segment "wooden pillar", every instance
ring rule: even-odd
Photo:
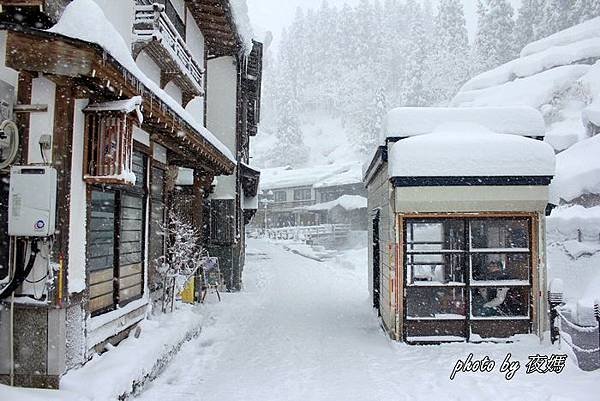
[[[57,200],[56,221],[57,233],[55,237],[54,254],[58,262],[63,264],[58,282],[63,285],[60,289],[57,283],[57,300],[59,304],[63,302],[67,289],[68,254],[70,217],[70,203],[72,154],[72,136],[74,112],[74,99],[73,86],[70,81],[60,81],[56,86],[54,126],[53,147],[53,165],[57,170],[58,181],[57,186]]]

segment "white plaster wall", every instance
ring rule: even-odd
[[[236,148],[236,111],[237,89],[237,75],[235,63],[233,57],[222,57],[220,58],[208,61],[207,80],[207,93],[206,98],[207,116],[206,125],[209,130],[235,154]]]
[[[196,62],[200,67],[204,68],[204,62],[205,40],[202,34],[190,12],[188,12],[186,18],[186,43]]]
[[[134,10],[135,0],[94,0],[102,9],[107,18],[111,22],[128,45],[131,45],[132,41],[132,35],[134,16]]]
[[[203,97],[195,97],[192,101],[191,100],[185,108],[193,117],[196,121],[202,125],[205,125],[204,112],[205,101]]]
[[[149,147],[150,145],[150,134],[144,130],[134,125],[133,130],[133,139],[139,143]]]
[[[145,51],[142,51],[138,56],[136,60],[137,65],[148,78],[158,85],[160,85],[161,70],[159,66],[155,63]]]
[[[53,82],[43,77],[32,79],[32,93],[31,100],[32,104],[41,104],[49,106],[47,112],[30,113],[30,129],[28,147],[28,164],[39,164],[44,162],[40,151],[39,140],[42,135],[53,135],[56,86]],[[47,162],[52,162],[52,151],[48,149],[45,153]]]
[[[82,177],[84,149],[84,117],[83,110],[88,104],[88,99],[75,99],[75,107],[73,129],[71,189],[70,204],[70,215],[68,261],[68,269],[67,273],[68,281],[68,289],[69,293],[78,293],[86,289],[86,212],[87,198],[86,185]]]
[[[153,156],[154,160],[156,160],[164,164],[167,164],[167,149],[159,144],[155,143],[153,143]]]
[[[165,86],[164,90],[167,94],[173,98],[177,103],[181,105],[182,103],[182,92],[180,88],[172,82],[170,82]]]
[[[236,113],[237,91],[237,69],[233,57],[222,57],[220,58],[208,61],[206,105],[207,109],[206,127],[235,155],[236,151],[236,123],[237,117]],[[222,176],[218,177],[218,184],[215,189],[215,193],[210,197],[213,199],[235,199],[236,193],[236,174],[230,176]]]
[[[15,88],[15,97],[16,95],[16,91],[18,79],[18,73],[14,70],[5,66],[6,47],[7,31],[0,31],[0,80],[2,80],[9,84]]]
[[[185,21],[185,4],[184,0],[170,0],[175,9],[181,18]]]

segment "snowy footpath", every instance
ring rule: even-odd
[[[250,240],[245,278],[246,290],[239,294],[226,294],[223,303],[209,305],[201,336],[185,345],[166,371],[139,397],[139,401],[198,401],[365,400],[482,400],[575,401],[598,400],[600,372],[582,372],[569,360],[562,373],[526,374],[528,355],[549,355],[566,353],[556,347],[540,344],[536,337],[525,336],[512,344],[452,344],[437,346],[409,346],[391,342],[381,330],[370,307],[367,289],[366,250],[345,252],[337,259],[321,262],[306,258],[263,240]],[[492,372],[458,373],[453,381],[450,375],[458,359],[465,360],[471,352],[475,361],[487,356],[497,364]],[[498,369],[508,353],[512,355],[511,361],[520,361],[520,368],[509,382]]]

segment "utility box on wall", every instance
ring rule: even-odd
[[[13,166],[11,170],[9,196],[9,207],[8,230],[10,236],[29,237],[45,237],[52,236],[55,231],[55,222],[57,183],[57,172],[53,167],[41,166]]]

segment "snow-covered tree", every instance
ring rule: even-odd
[[[413,0],[408,0],[406,4],[406,11],[411,17],[409,24],[409,33],[406,51],[406,63],[404,71],[403,84],[403,105],[408,106],[424,106],[428,104],[428,99],[427,92],[424,81],[428,66],[428,57],[430,49],[431,39],[427,36],[427,32],[425,28],[425,18],[419,5]]]
[[[303,138],[298,117],[298,107],[296,102],[293,98],[289,98],[281,104],[278,110],[278,118],[276,135],[277,141],[275,146],[272,150],[271,159],[273,166],[280,166],[289,165],[295,167],[303,167],[308,160],[309,155],[309,151],[303,141]]]
[[[441,0],[435,20],[435,28],[433,32],[433,44],[430,56],[431,61],[429,75],[427,83],[434,104],[445,104],[454,96],[461,85],[469,78],[470,72],[469,54],[470,52],[466,21],[462,4],[460,0]]]
[[[523,0],[522,4],[518,11],[518,14],[515,26],[514,36],[517,49],[521,49],[530,43],[540,38],[541,31],[540,26],[542,19],[543,21],[544,4],[544,0]]]
[[[162,311],[173,310],[175,296],[181,292],[187,282],[198,270],[206,255],[205,251],[200,245],[200,232],[182,216],[175,211],[171,211],[168,216],[167,223],[161,228],[166,240],[166,253],[155,261],[158,273],[163,281],[162,307]]]
[[[512,59],[517,55],[517,50],[513,38],[513,32],[515,23],[513,19],[514,11],[510,3],[506,0],[478,0],[478,29],[475,44],[475,60],[477,71],[483,71],[488,70],[507,62]]]
[[[580,23],[593,18],[600,16],[600,1],[596,0],[574,0],[575,3],[572,7],[572,17],[571,21],[573,24]]]

